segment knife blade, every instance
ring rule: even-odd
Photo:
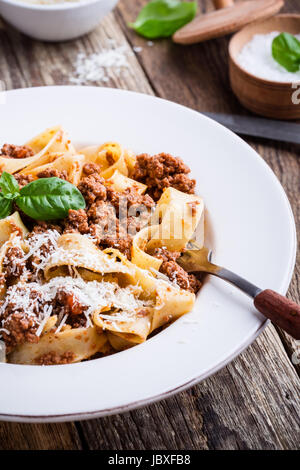
[[[204,115],[218,122],[238,134],[243,135],[258,137],[284,142],[299,144],[300,142],[300,124],[286,121],[280,121],[251,116],[234,115],[228,114],[204,112]]]

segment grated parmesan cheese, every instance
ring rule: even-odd
[[[9,335],[10,335],[10,331],[5,328],[0,328],[0,333],[2,331]]]
[[[56,328],[56,333],[58,333],[64,325],[68,317],[68,314],[65,314],[57,329]]]
[[[175,278],[171,280],[169,277],[152,267],[149,268],[149,269],[152,274],[158,279],[165,282],[170,285],[178,289],[180,289],[180,288],[176,280],[176,275]]]
[[[59,233],[55,230],[49,230],[42,233],[35,233],[25,241],[18,236],[14,238],[13,245],[24,249],[24,256],[21,261],[29,260],[36,270],[29,283],[26,274],[15,284],[8,288],[3,302],[0,306],[0,314],[3,318],[0,324],[0,337],[2,331],[8,334],[11,333],[4,327],[7,319],[5,312],[9,307],[9,314],[24,312],[24,316],[33,317],[37,327],[36,335],[40,336],[50,316],[54,314],[58,316],[56,324],[58,333],[67,321],[68,315],[65,314],[63,306],[59,312],[56,303],[54,312],[54,303],[59,291],[64,291],[75,296],[79,303],[87,308],[83,311],[87,321],[87,327],[92,326],[91,315],[97,310],[107,307],[113,310],[111,314],[106,311],[98,315],[104,320],[112,323],[117,331],[120,331],[116,323],[134,321],[136,312],[145,307],[153,306],[151,302],[138,299],[142,291],[140,285],[121,287],[116,283],[104,281],[83,281],[75,266],[70,266],[70,276],[53,278],[48,283],[43,283],[42,278],[38,276],[39,271],[44,269],[47,263],[63,259],[72,261],[81,259],[82,253],[70,251],[58,246]],[[114,258],[106,257],[104,265],[103,261],[99,264],[93,255],[87,251],[84,255],[84,261],[92,267],[114,269],[120,272],[122,267]],[[160,282],[166,282],[165,278]]]

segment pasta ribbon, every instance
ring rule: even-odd
[[[46,170],[57,170],[60,172],[65,171],[67,176],[67,180],[71,183],[75,185],[79,184],[85,159],[84,155],[65,155],[59,156],[52,162],[47,163],[43,165],[30,169],[27,168],[19,172],[25,175],[30,175],[34,177],[34,178],[38,178],[38,174]]]
[[[113,142],[108,142],[100,146],[93,146],[82,149],[81,153],[85,155],[85,161],[88,163],[94,163],[99,165],[101,169],[100,175],[106,179],[110,178],[114,173],[117,169],[123,175],[128,176],[128,169],[126,163],[125,156],[125,152],[121,145],[117,143]]]
[[[44,271],[46,280],[47,279],[60,275],[69,275],[70,271],[74,267],[82,277],[88,280],[94,279],[101,280],[105,275],[115,273],[115,280],[120,274],[120,278],[125,278],[129,283],[133,278],[133,273],[129,266],[121,261],[121,252],[119,255],[119,262],[117,257],[113,259],[103,251],[98,249],[94,244],[91,239],[78,233],[69,233],[61,236],[58,241],[57,250],[52,254]]]

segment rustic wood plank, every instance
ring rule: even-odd
[[[299,7],[299,2],[296,0],[285,0],[285,4],[283,10],[282,8],[281,13],[299,13],[300,8]]]
[[[269,326],[263,335],[237,359],[224,369],[190,390],[164,401],[124,414],[80,423],[89,445],[91,449],[163,449],[167,450],[174,449],[296,449],[300,443],[299,412],[299,381],[294,369],[286,358],[284,350],[273,327]]]
[[[48,424],[32,424],[10,423],[0,422],[0,450],[80,450],[82,447],[79,436],[74,423]]]
[[[268,142],[257,139],[247,139],[248,143],[267,161],[283,186],[290,202],[295,219],[297,232],[299,235],[300,227],[300,216],[299,193],[300,169],[299,152],[296,146],[280,143]],[[280,329],[276,327],[287,353],[293,364],[300,377],[300,342],[295,340]],[[300,304],[300,253],[298,249],[295,268],[292,280],[288,291],[287,296]],[[297,354],[298,360],[294,359]]]
[[[222,371],[190,390],[168,400],[126,414],[76,424],[82,438],[81,445],[73,424],[47,425],[24,425],[1,423],[3,448],[54,448],[59,445],[66,449],[82,445],[95,449],[230,449],[295,448],[299,442],[299,405],[297,398],[299,383],[276,332],[272,326],[240,357]],[[79,51],[87,54],[105,49],[113,38],[117,45],[124,45],[130,68],[122,70],[121,74],[111,71],[108,82],[98,84],[150,93],[154,91],[159,95],[201,110],[236,112],[245,112],[231,94],[226,72],[227,50],[227,39],[222,39],[186,49],[173,45],[169,40],[157,42],[152,46],[127,29],[126,22],[133,19],[143,2],[138,0],[134,4],[121,0],[116,16],[130,44],[144,47],[140,53],[136,53],[137,61],[116,22],[113,15],[109,15],[97,30],[81,40],[58,45],[37,43],[26,38],[0,23],[0,79],[5,81],[7,88],[70,83],[70,79],[74,74],[73,65]],[[295,171],[296,160],[294,149],[277,147],[257,140],[249,142],[260,151],[269,163],[273,163],[291,194],[295,189],[289,173]],[[201,1],[202,11],[206,6],[206,2]],[[18,434],[18,447],[13,442]],[[293,287],[297,292],[296,280]],[[30,430],[31,437],[26,437]],[[61,441],[56,441],[57,434]]]

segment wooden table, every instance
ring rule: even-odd
[[[299,421],[300,410],[299,397],[299,365],[295,359],[300,345],[270,324],[265,331],[241,356],[215,375],[189,390],[166,400],[125,414],[87,421],[58,424],[22,424],[0,423],[0,449],[6,449],[182,449],[296,449],[300,444]],[[127,49],[130,67],[119,75],[112,72],[106,86],[127,89],[160,96],[201,111],[213,111],[246,114],[231,92],[227,72],[227,53],[228,37],[189,47],[178,46],[167,40],[158,41],[152,46],[129,30],[126,23],[133,20],[146,0],[121,0],[115,11],[106,18],[95,32],[79,40],[63,44],[45,44],[33,41],[19,34],[0,21],[0,79],[5,82],[7,89],[45,85],[68,85],[73,72],[73,64],[78,52],[92,53],[109,48],[110,38]],[[296,220],[300,221],[299,204],[299,149],[295,146],[257,139],[247,139],[248,143],[266,160],[281,181],[291,203]],[[289,290],[289,297],[299,302],[299,264]],[[299,2],[295,0],[286,0],[285,12],[300,12]],[[200,0],[200,11],[205,12],[212,8],[210,1]],[[133,46],[141,46],[142,50],[131,55]]]

